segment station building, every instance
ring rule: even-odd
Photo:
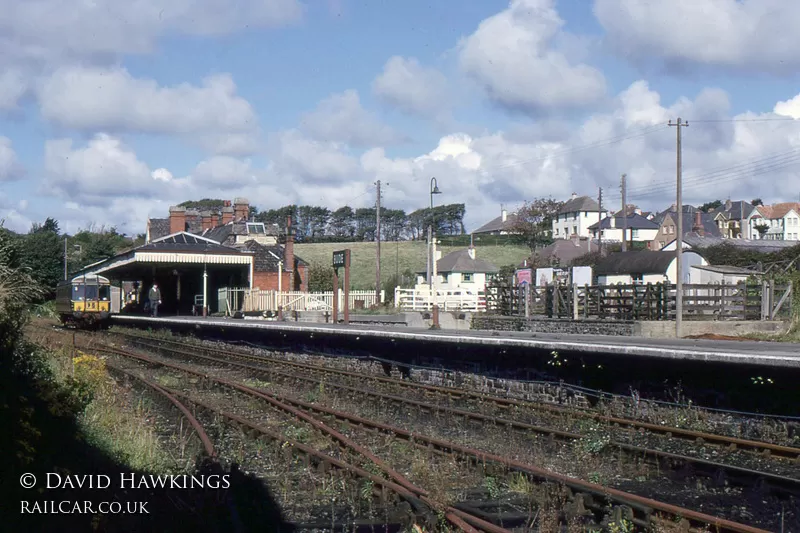
[[[108,259],[85,267],[73,275],[100,274],[128,289],[122,304],[126,312],[142,312],[149,291],[155,282],[161,291],[162,303],[159,307],[159,315],[178,315],[212,313],[221,308],[218,295],[221,288],[307,291],[307,263],[294,254],[294,243],[290,219],[284,245],[278,243],[279,231],[277,227],[250,220],[248,200],[236,198],[233,208],[227,201],[220,213],[212,211],[198,212],[178,206],[170,207],[169,218],[148,220],[145,244],[121,253]]]

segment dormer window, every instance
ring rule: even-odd
[[[247,230],[248,234],[266,234],[265,223],[257,223],[247,222]]]

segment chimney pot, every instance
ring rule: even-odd
[[[504,209],[502,209],[501,212],[501,218],[502,222],[506,222],[507,220],[507,211]]]
[[[577,193],[573,192],[571,196],[572,201],[573,200],[577,198]]]
[[[179,206],[171,206],[169,209],[170,234],[178,233],[186,230],[186,208]]]

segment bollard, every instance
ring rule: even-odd
[[[432,319],[433,325],[432,323],[431,329],[442,329],[440,328],[439,319],[439,309],[438,305],[434,305],[432,309]]]
[[[329,323],[331,314],[326,310],[324,314],[325,319],[325,323]]]
[[[284,319],[283,314],[283,310],[282,306],[279,306],[278,309],[278,321],[283,321]]]

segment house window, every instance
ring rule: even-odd
[[[668,227],[666,226],[665,225],[662,229],[662,233],[666,235],[667,233],[668,235]]]
[[[639,230],[637,229],[632,229],[631,232],[631,238],[633,239],[637,239],[639,236]]]
[[[462,273],[462,282],[469,283],[475,282],[474,281],[474,274],[472,273]]]
[[[573,234],[578,234],[578,230],[577,226],[573,226]]]
[[[247,228],[248,234],[266,234],[265,224],[263,223],[247,223]]]
[[[634,284],[641,283],[643,283],[643,274],[639,273],[635,273],[631,274],[631,279]]]

